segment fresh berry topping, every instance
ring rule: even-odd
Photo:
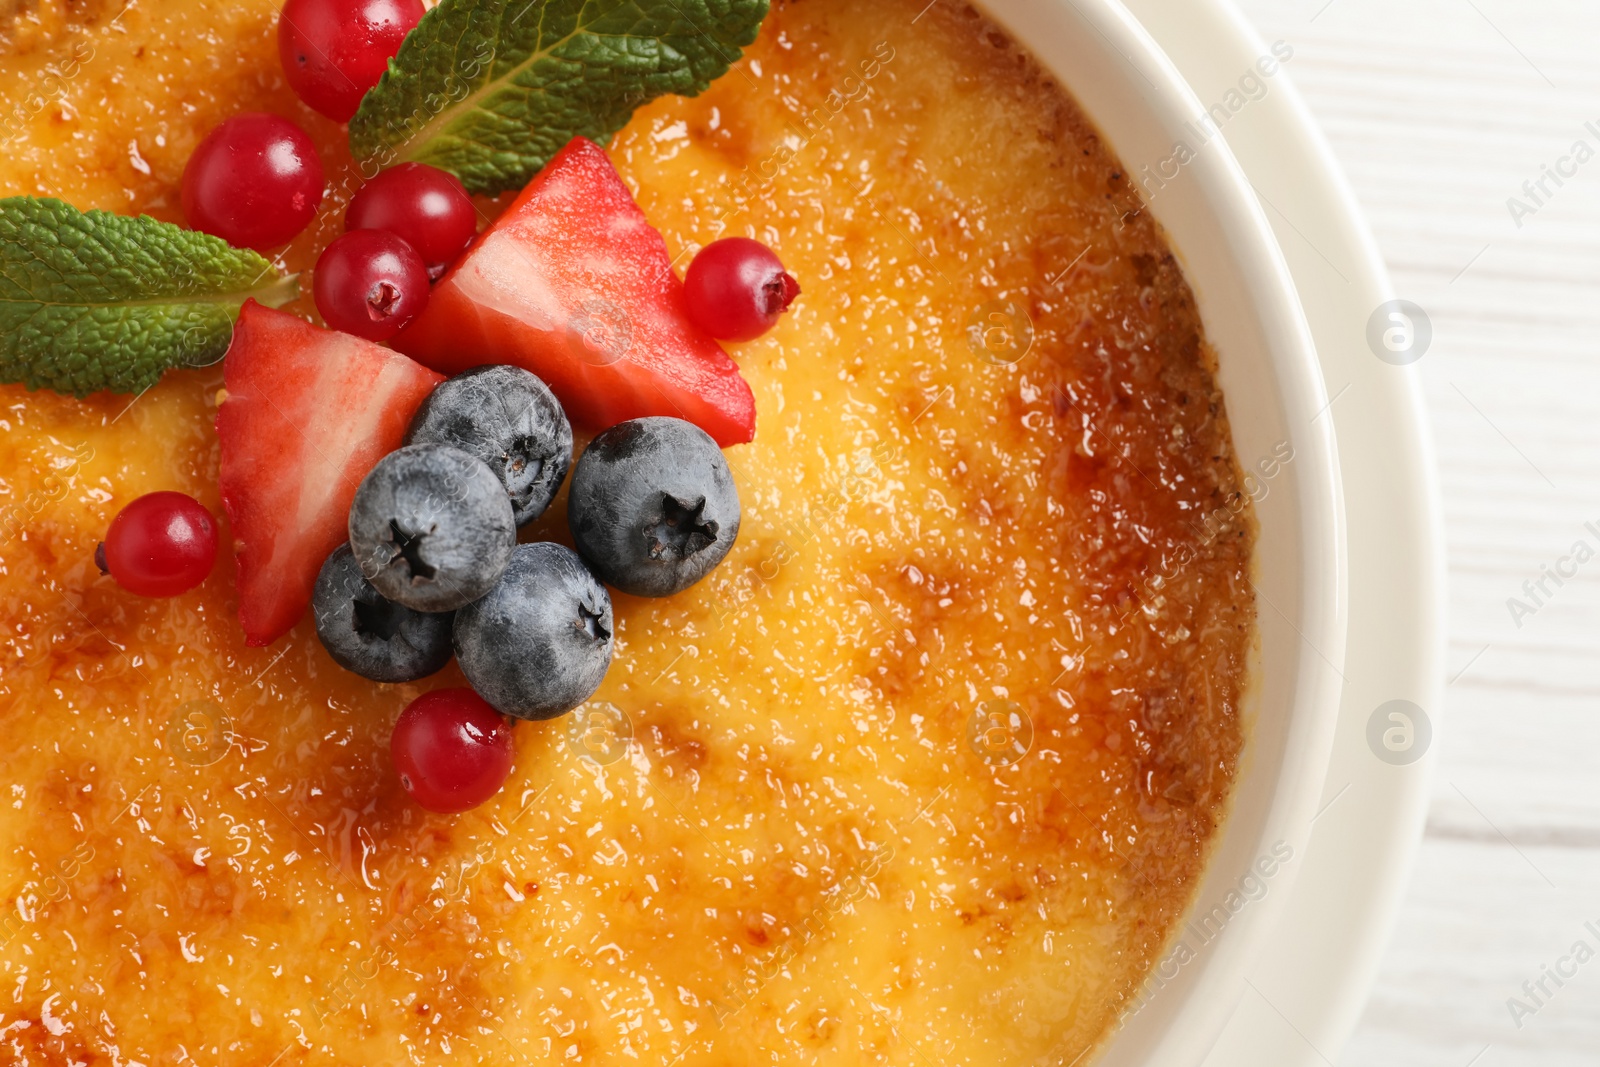
[[[210,574],[219,544],[216,525],[210,512],[188,495],[171,491],[159,491],[136,498],[117,514],[96,553],[96,563],[122,587],[135,594],[152,597],[172,597],[194,588]]]
[[[315,214],[324,194],[324,171],[311,140],[296,124],[272,114],[246,113],[228,119],[211,131],[195,150],[182,174],[181,201],[188,225],[239,246],[265,251],[284,245],[303,230]]]
[[[683,286],[690,316],[697,326],[713,337],[734,342],[753,340],[771,329],[800,292],[799,285],[768,247],[747,237],[728,237],[713,242],[697,252],[686,273]]]
[[[486,596],[456,612],[454,646],[461,669],[476,691],[503,713],[526,719],[547,719],[563,714],[589,698],[603,681],[612,656],[613,617],[609,594],[575,553],[561,545],[545,542],[518,545],[500,581]]]
[[[717,343],[689,320],[682,289],[661,236],[650,226],[602,149],[584,138],[573,139],[437,283],[427,308],[393,340],[395,347],[448,374],[482,363],[484,352],[530,370],[547,383],[575,422],[597,428],[648,415],[677,415],[698,424],[723,446],[751,440],[755,425],[754,397],[735,365]]]
[[[573,437],[567,418],[550,390],[533,374],[516,366],[492,365],[469,370],[442,383],[421,406],[407,435],[406,444],[435,443],[459,449],[483,461],[503,483],[512,505],[515,522],[520,526],[541,515],[557,493],[571,464]]]
[[[419,805],[436,813],[457,813],[476,807],[497,794],[509,774],[514,758],[512,726],[476,693],[466,687],[433,690],[417,698],[401,714],[390,737],[391,756],[404,788]]]
[[[348,232],[333,241],[318,259],[313,276],[313,290],[318,309],[329,327],[373,341],[386,341],[425,307],[429,297],[429,283],[426,269],[419,255],[401,238],[386,231],[366,229]]]
[[[460,181],[453,174],[421,163],[405,162],[380,173],[356,192],[346,213],[346,230],[373,229],[391,232],[410,244],[427,266],[430,279],[437,279],[477,233],[477,210]]]
[[[392,683],[411,681],[433,674],[450,660],[452,613],[425,613],[412,610],[383,597],[364,579],[348,543],[334,550],[324,564],[316,582],[312,604],[318,637],[333,660],[344,668],[371,680]]]
[[[421,0],[288,0],[281,9],[278,40],[280,58],[287,82],[307,105],[338,122],[352,118],[364,94],[378,82],[405,37],[425,13]]]
[[[651,417],[618,424],[593,439],[575,466],[568,502],[568,522],[579,553],[605,582],[634,596],[670,596],[698,582],[725,557],[737,537],[741,519],[739,497],[723,453],[705,432],[679,418]]]
[[[291,628],[304,612],[323,561],[348,535],[348,512],[358,484],[383,455],[398,447],[418,406],[441,378],[405,357],[355,337],[320,329],[297,317],[247,302],[241,312],[224,365],[227,396],[218,413],[221,493],[237,548],[240,617],[250,645],[267,645]]]
[[[421,612],[452,611],[484,595],[501,577],[517,540],[511,504],[497,477],[483,462],[457,449],[437,444],[408,445],[381,459],[362,482],[350,506],[349,540],[363,574],[383,596]]]

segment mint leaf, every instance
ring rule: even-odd
[[[151,386],[167,368],[215,363],[227,350],[237,311],[247,297],[276,307],[296,296],[296,277],[281,275],[268,260],[254,252],[235,249],[221,239],[142,216],[127,217],[96,210],[84,212],[56,199],[0,198],[0,381],[84,396],[101,389],[134,394]]]
[[[755,38],[768,6],[768,0],[441,0],[409,34],[378,85],[366,94],[349,127],[352,153],[370,166],[417,160],[455,173],[471,192],[491,194],[524,186],[550,158],[577,134],[605,144],[641,104],[666,93],[695,96],[721,75]]]

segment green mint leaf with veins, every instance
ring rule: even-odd
[[[296,296],[296,281],[255,252],[235,249],[219,238],[145,217],[127,217],[96,210],[84,212],[56,199],[13,197],[0,199],[0,381],[82,396],[101,390],[135,394],[153,385],[167,368],[207,365],[222,357],[230,343],[233,323],[244,300],[251,297],[268,306],[279,306]]]
[[[756,36],[769,0],[441,0],[410,33],[377,86],[366,94],[349,127],[351,150],[367,171],[402,161],[419,161],[455,173],[471,192],[489,194],[522,187],[575,135],[605,144],[628,120],[635,108],[662,94],[696,95],[729,68]]]

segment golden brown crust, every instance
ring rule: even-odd
[[[388,726],[421,685],[375,686],[337,670],[304,624],[274,649],[244,647],[227,563],[198,591],[174,601],[138,601],[95,574],[91,553],[116,507],[154,488],[190,491],[216,512],[215,369],[173,375],[143,398],[70,399],[0,388],[0,606],[10,641],[0,679],[0,780],[15,784],[0,817],[1,888],[23,902],[0,959],[16,997],[0,1027],[8,1063],[193,1059],[249,1065],[553,1061],[730,1064],[822,1062],[1068,1063],[1099,1037],[1155,961],[1191,895],[1230,792],[1242,738],[1238,710],[1256,613],[1248,578],[1253,532],[1191,290],[1121,171],[1069,98],[974,10],[948,0],[780,2],[747,60],[700,98],[653,103],[615,140],[611,155],[675,255],[727,232],[771,242],[805,290],[777,332],[735,353],[759,400],[757,441],[729,452],[746,509],[739,545],[709,581],[666,602],[617,597],[618,660],[598,698],[627,712],[635,741],[616,762],[593,767],[565,721],[519,726],[517,767],[504,794],[465,817],[429,817],[406,801],[387,762]],[[222,116],[252,107],[294,116],[324,143],[335,195],[288,261],[300,268],[340,225],[348,168],[333,129],[295,103],[277,74],[270,0],[228,5],[141,0],[60,95],[66,118],[40,111],[0,163],[0,192],[49,192],[77,203],[177,216],[175,187],[189,149]],[[1009,301],[1032,323],[1032,347],[1014,364],[981,359],[988,310]],[[168,727],[180,708],[226,721],[224,744],[211,743]],[[0,95],[7,106],[45,77],[45,48]],[[1025,757],[1006,764],[1011,715],[1032,728]],[[565,539],[560,504],[535,535]],[[425,686],[462,683],[453,666]]]

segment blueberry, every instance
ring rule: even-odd
[[[515,545],[515,525],[510,501],[495,474],[483,463],[459,449],[434,444],[405,446],[381,459],[356,490],[349,517],[350,544],[363,575],[384,597],[419,611],[440,612],[456,609],[487,593],[501,575]]]
[[[441,383],[416,412],[407,435],[405,444],[436,443],[458,448],[486,463],[503,484],[511,502],[518,527],[541,515],[555,496],[570,467],[573,444],[572,429],[560,405],[545,383],[529,371],[510,365],[479,366]]]
[[[568,711],[590,697],[604,678],[612,656],[613,611],[607,591],[573,551],[557,544],[547,542],[518,545],[499,583],[481,599],[456,612],[453,643],[461,669],[475,690],[500,712],[524,719],[549,719]]]
[[[593,439],[574,468],[568,503],[568,522],[578,550],[603,580],[620,590],[638,596],[669,596],[693,585],[724,559],[737,537],[742,514],[736,488],[722,452],[710,436],[690,422],[670,417],[647,417],[617,424]]]
[[[416,680],[437,672],[449,661],[452,651],[451,641],[453,613],[420,613],[385,598],[363,577],[348,543],[337,548],[324,562],[315,585],[312,603],[318,637],[333,660],[344,668],[371,680],[390,683]]]

